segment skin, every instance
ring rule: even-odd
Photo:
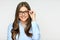
[[[34,12],[30,10],[29,9],[29,16],[28,14],[28,13],[25,13],[19,14],[19,18],[23,26],[24,25],[26,24],[26,21],[29,17],[30,14],[30,16],[32,19],[32,21],[35,21],[36,18],[34,17],[36,16]],[[22,7],[21,7],[19,11],[28,11],[28,9],[24,6]]]

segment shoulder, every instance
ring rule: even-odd
[[[11,37],[12,33],[11,35],[12,25],[12,24],[11,22],[8,26],[7,33],[7,40],[12,40]]]
[[[36,34],[39,34],[40,30],[39,26],[36,21],[32,21],[32,32]]]
[[[35,21],[31,21],[32,26],[36,26],[37,25],[38,26],[37,22]]]
[[[31,27],[29,32],[32,33],[34,31],[38,30],[39,27],[36,21],[31,21]]]
[[[32,28],[36,28],[34,27],[39,28],[39,26],[37,22],[35,21],[33,21],[31,22]]]
[[[10,23],[8,26],[8,30],[11,30],[13,25],[13,23]]]

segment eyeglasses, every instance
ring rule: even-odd
[[[29,11],[19,11],[19,14],[24,14],[22,13],[26,14],[30,12]]]

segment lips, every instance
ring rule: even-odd
[[[25,17],[20,17],[24,19],[27,17],[23,16]]]

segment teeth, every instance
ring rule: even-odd
[[[26,17],[21,17],[24,18]]]

